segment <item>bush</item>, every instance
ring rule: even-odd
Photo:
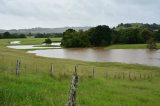
[[[150,38],[147,43],[147,48],[150,49],[157,49],[157,47],[156,42],[154,38]]]
[[[45,39],[44,43],[49,44],[53,43],[51,42],[53,41],[49,38]]]

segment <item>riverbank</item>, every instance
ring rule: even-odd
[[[26,38],[24,39],[0,39],[0,46],[6,46],[11,45],[10,42],[15,41],[19,41],[22,43],[19,45],[38,45],[43,44],[44,40],[46,39],[44,38]],[[147,44],[117,44],[117,45],[115,44],[113,45],[112,45],[104,48],[109,49],[145,49],[147,48]],[[62,38],[52,38],[50,39],[54,42],[61,42]],[[160,48],[160,43],[157,43],[157,48]],[[42,45],[42,47],[50,47],[50,45],[45,46],[47,45]]]
[[[53,59],[36,56],[32,54],[27,54],[26,51],[11,49],[5,47],[1,45],[0,48],[0,95],[0,102],[1,106],[14,105],[22,106],[27,105],[41,106],[48,105],[63,106],[67,104],[68,98],[68,93],[70,86],[71,76],[74,70],[74,66],[78,64],[78,74],[80,78],[78,86],[77,101],[78,106],[107,106],[105,105],[118,106],[126,105],[133,106],[159,105],[160,92],[160,87],[159,83],[160,79],[160,68],[148,66],[132,64],[127,64],[104,62],[87,62],[71,60],[63,59]],[[21,60],[21,69],[20,76],[16,78],[15,70],[16,62],[17,58]],[[51,76],[50,69],[52,63],[54,66],[54,71]],[[93,76],[93,67],[95,71],[94,79]],[[29,41],[24,44],[32,43]],[[33,42],[38,42],[37,40]]]
[[[15,41],[20,41],[20,45],[36,45],[43,44],[43,42],[44,42],[46,38],[37,38],[27,37],[29,38],[17,39],[0,39],[0,46],[7,46],[11,45],[10,42]],[[61,42],[61,39],[63,38],[52,38],[50,39],[54,42]]]

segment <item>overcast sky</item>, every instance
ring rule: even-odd
[[[42,27],[53,28],[57,27],[74,26],[94,26],[102,24],[109,25],[110,27],[115,26],[120,23],[130,23],[134,22],[149,23],[160,23],[160,0],[0,0],[0,29],[14,29],[25,28]]]

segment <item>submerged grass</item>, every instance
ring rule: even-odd
[[[112,45],[108,47],[105,48],[107,49],[147,49],[147,44],[115,44],[113,45]],[[160,43],[157,43],[157,48],[160,48]]]

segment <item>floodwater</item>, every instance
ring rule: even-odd
[[[62,43],[60,43],[56,42],[58,43],[54,43],[50,44],[53,46],[51,47],[43,47],[43,46],[48,44],[36,45],[16,45],[12,46],[14,45],[10,46],[6,46],[9,48],[18,49],[57,49],[61,48],[60,45]]]
[[[13,41],[11,42],[9,43],[11,44],[20,44],[21,41]]]
[[[108,50],[103,48],[93,49],[89,48],[85,48],[81,49],[56,49],[40,50],[28,51],[28,53],[34,53],[38,56],[40,56],[52,58],[56,58],[71,59],[86,61],[99,62],[119,62],[133,64],[142,64],[152,66],[160,66],[160,50],[156,50],[140,49],[116,49]]]

